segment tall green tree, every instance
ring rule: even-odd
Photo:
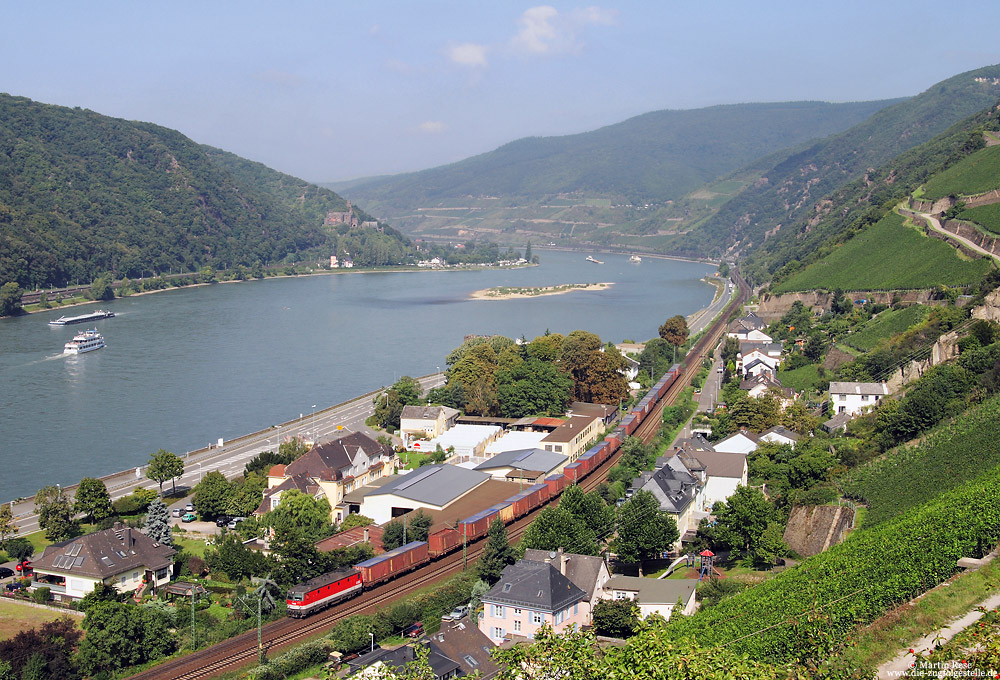
[[[280,525],[289,527],[309,541],[315,542],[332,534],[333,527],[331,521],[331,508],[327,498],[317,498],[294,489],[282,492],[278,507],[266,513],[261,521],[264,525],[276,528]]]
[[[82,624],[86,635],[80,646],[78,658],[82,671],[91,676],[106,673],[110,673],[166,656],[176,650],[176,639],[169,616],[162,609],[110,602],[99,602],[90,608]]]
[[[576,517],[567,510],[557,507],[547,506],[539,514],[524,533],[522,544],[525,548],[552,551],[562,548],[571,553],[586,555],[598,555],[599,549],[595,536],[583,520]]]
[[[112,510],[110,495],[103,481],[95,478],[87,477],[82,479],[76,490],[74,508],[75,512],[84,514],[91,521],[101,521],[111,516]]]
[[[391,431],[399,428],[401,412],[404,406],[422,404],[421,391],[418,383],[412,378],[408,376],[403,376],[387,390],[373,397],[374,409],[372,419],[378,427]]]
[[[619,520],[617,537],[614,542],[615,550],[622,561],[628,563],[643,562],[671,549],[679,538],[679,530],[673,517],[665,511],[660,510],[659,504],[653,494],[647,491],[639,491],[619,508],[618,516]]]
[[[639,612],[634,602],[628,599],[618,600],[601,599],[595,604],[592,614],[592,622],[595,634],[603,636],[626,639],[634,635],[639,623]]]
[[[734,494],[723,503],[717,503],[712,513],[716,516],[716,524],[714,534],[715,539],[735,553],[741,553],[751,560],[756,560],[761,551],[762,539],[771,539],[765,535],[770,523],[777,520],[777,511],[764,495],[760,489],[742,486],[738,486]]]
[[[667,342],[679,348],[687,339],[689,331],[684,315],[676,315],[669,318],[659,327],[658,332],[659,336]]]
[[[76,533],[77,527],[73,519],[73,504],[63,489],[58,486],[46,486],[38,491],[35,496],[35,506],[39,516],[39,526],[44,529],[47,540],[55,542],[69,538]]]
[[[115,298],[114,293],[109,277],[102,276],[95,279],[92,283],[90,289],[90,298],[97,301],[111,300]]]
[[[34,554],[35,548],[29,540],[24,538],[14,538],[8,540],[5,545],[5,550],[9,558],[17,562],[22,562],[30,557]]]
[[[626,397],[628,388],[625,378],[619,371],[625,366],[624,359],[617,350],[605,352],[599,337],[593,333],[577,330],[567,335],[563,342],[559,362],[561,367],[570,374],[574,382],[573,398],[580,401],[608,404],[617,404]]]
[[[4,504],[0,506],[0,549],[2,549],[9,537],[18,533],[18,528],[13,517],[13,512],[9,504]]]
[[[21,310],[23,292],[19,285],[15,282],[8,282],[0,286],[0,316],[8,316],[17,313]]]
[[[383,546],[387,551],[414,541],[423,541],[427,540],[432,522],[431,518],[420,509],[414,512],[408,513],[391,521],[384,526],[382,541]]]
[[[173,492],[176,492],[176,487],[175,480],[184,474],[184,464],[180,457],[173,453],[160,448],[155,454],[151,454],[146,475],[146,477],[158,483],[160,496],[162,496],[162,487],[164,482],[170,480],[172,483]]]
[[[479,578],[492,586],[500,579],[501,573],[506,566],[513,564],[516,560],[514,549],[510,546],[506,527],[502,519],[496,518],[490,525],[487,535],[487,541],[481,558],[477,568]]]
[[[164,503],[159,497],[152,501],[148,507],[144,522],[144,532],[154,541],[163,544],[173,546],[171,526],[168,509]]]
[[[194,504],[197,511],[202,518],[208,520],[213,520],[219,516],[225,514],[229,503],[233,495],[234,488],[220,471],[214,470],[207,473],[194,488]]]
[[[555,415],[564,413],[569,402],[573,385],[572,379],[553,365],[530,357],[508,370],[501,370],[496,374],[497,394],[502,415],[506,417],[520,417],[537,414],[546,414]]]
[[[568,511],[578,518],[584,521],[588,528],[598,537],[605,536],[613,526],[615,519],[615,509],[607,505],[597,491],[586,493],[575,483],[564,491],[559,502],[559,507]]]

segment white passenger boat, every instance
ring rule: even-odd
[[[76,335],[71,341],[66,343],[64,347],[64,353],[69,354],[78,354],[96,350],[105,347],[104,337],[95,329],[91,330],[89,329]]]

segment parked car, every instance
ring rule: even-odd
[[[182,516],[181,521],[185,523],[189,523],[196,520],[196,514],[188,512]]]
[[[424,630],[423,625],[421,621],[418,621],[403,630],[402,635],[405,637],[416,638],[424,634]]]
[[[180,508],[176,508],[172,509],[172,516],[175,517],[181,517],[182,513],[182,509]]]
[[[234,517],[229,521],[228,525],[227,525],[229,529],[236,529],[238,523],[243,521],[246,519],[243,517]]]
[[[448,616],[451,620],[458,620],[464,617],[469,614],[469,606],[461,605],[454,608]]]
[[[220,515],[216,520],[217,527],[223,527],[228,525],[233,518],[226,515]]]
[[[2,579],[14,576],[14,571],[6,567],[0,567],[0,579]]]
[[[184,511],[189,512],[193,512],[195,511],[195,507],[192,502],[191,504],[190,502],[185,505]]]

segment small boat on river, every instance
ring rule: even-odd
[[[49,325],[56,326],[62,326],[93,321],[102,319],[111,318],[115,316],[113,312],[105,310],[97,310],[87,314],[71,317],[62,316],[59,318],[48,322]]]

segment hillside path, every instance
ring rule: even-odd
[[[911,211],[915,214],[925,219],[930,228],[946,237],[946,239],[957,241],[961,243],[970,249],[1000,262],[1000,258],[992,253],[982,248],[973,242],[963,237],[944,230],[936,217],[928,213],[916,211]]]
[[[951,623],[943,629],[930,633],[913,643],[910,648],[899,653],[891,660],[882,664],[878,668],[878,679],[885,680],[902,677],[904,672],[908,670],[913,662],[914,655],[909,653],[909,649],[913,649],[917,651],[929,651],[934,649],[937,645],[945,643],[964,630],[978,621],[984,614],[977,609],[980,607],[989,610],[1000,606],[1000,594],[996,594],[987,598],[978,604],[976,608]]]

